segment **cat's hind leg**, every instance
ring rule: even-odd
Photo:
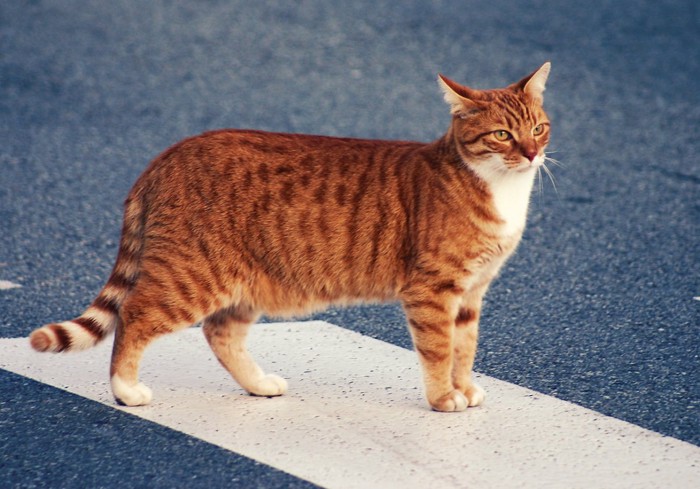
[[[153,328],[148,321],[134,321],[117,325],[113,349],[110,372],[110,381],[113,394],[118,404],[129,406],[136,406],[149,404],[152,398],[152,390],[138,380],[138,374],[139,366],[144,350],[156,335]]]
[[[287,389],[287,382],[279,376],[272,374],[265,374],[251,356],[247,350],[245,341],[248,331],[259,315],[245,306],[234,306],[221,310],[207,317],[203,324],[203,331],[209,344],[219,361],[241,387],[253,395],[269,397],[283,395]]]
[[[117,402],[129,406],[145,405],[151,401],[151,390],[138,379],[139,366],[145,349],[155,339],[165,334],[183,329],[198,321],[204,314],[195,306],[189,305],[176,294],[174,283],[156,279],[143,272],[139,282],[123,303],[120,312],[120,321],[116,329],[110,369],[112,391]]]
[[[149,404],[152,398],[151,389],[138,380],[138,374],[140,362],[146,348],[156,337],[174,330],[163,325],[162,319],[145,316],[138,320],[121,323],[116,329],[110,369],[110,382],[113,394],[117,403],[127,406],[136,406]]]

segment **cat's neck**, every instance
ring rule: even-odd
[[[470,164],[460,153],[456,146],[451,127],[445,136],[430,145],[432,151],[436,151],[442,161],[453,161],[466,166],[476,177],[475,182],[479,181],[491,196],[493,206],[502,223],[500,231],[504,236],[510,236],[522,233],[525,227],[529,204],[536,171],[535,167],[525,172],[504,172],[498,169],[503,166],[496,162],[483,162],[479,164]]]
[[[501,233],[505,235],[511,235],[522,232],[525,227],[530,198],[536,172],[535,168],[522,172],[493,172],[476,165],[472,168],[477,175],[486,185],[491,195],[495,209],[503,222]]]

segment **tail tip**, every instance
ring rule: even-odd
[[[50,350],[52,345],[51,337],[41,328],[32,332],[30,336],[30,344],[33,349],[40,352],[45,352]]]

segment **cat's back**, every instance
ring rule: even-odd
[[[284,283],[287,296],[293,291],[299,294],[298,303],[308,303],[310,296],[333,302],[347,298],[393,297],[402,282],[403,257],[406,253],[406,197],[403,193],[399,170],[414,160],[424,143],[360,139],[241,130],[222,130],[202,134],[179,142],[158,156],[135,184],[130,198],[137,196],[147,201],[146,232],[150,244],[146,255],[180,254],[187,248],[189,256],[204,257],[208,263],[229,263],[234,255],[245,275],[261,270],[275,283]],[[269,300],[265,310],[282,310]],[[264,290],[270,298],[277,287]]]
[[[346,138],[304,134],[280,133],[241,129],[227,129],[207,132],[183,140],[175,144],[156,157],[136,182],[131,192],[151,195],[157,201],[159,195],[171,199],[191,199],[217,192],[257,193],[282,192],[285,204],[291,204],[293,190],[295,195],[302,197],[312,188],[313,201],[321,204],[326,203],[325,192],[335,192],[339,205],[345,204],[345,193],[353,183],[363,186],[366,192],[371,181],[383,186],[391,184],[390,179],[398,173],[398,167],[404,164],[426,144],[419,142]]]
[[[376,153],[382,156],[414,150],[424,146],[424,142],[380,140],[304,134],[271,132],[243,129],[225,129],[211,131],[187,138],[173,145],[153,160],[156,167],[165,164],[176,164],[188,169],[198,168],[203,169],[207,166],[230,168],[243,166],[254,167],[267,163],[278,161],[293,162],[302,159],[307,163],[313,161],[333,163],[347,161],[353,158],[360,158]],[[354,163],[361,164],[359,159]]]
[[[167,194],[173,197],[182,193],[187,188],[194,190],[200,185],[211,191],[218,184],[237,187],[238,191],[261,189],[268,185],[285,181],[288,188],[293,179],[297,190],[307,188],[313,183],[324,183],[329,179],[341,180],[349,176],[374,172],[385,184],[390,173],[413,153],[426,144],[417,142],[364,139],[288,133],[281,133],[242,129],[225,129],[205,133],[184,139],[170,147],[155,158],[141,175],[131,191],[135,193]]]

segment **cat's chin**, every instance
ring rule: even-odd
[[[525,159],[521,163],[521,164],[511,170],[520,173],[526,173],[533,172],[544,165],[544,158],[539,156],[532,161]]]
[[[487,181],[491,181],[495,178],[501,178],[507,175],[526,175],[534,172],[544,164],[544,157],[540,156],[535,157],[533,161],[523,158],[519,163],[515,165],[507,163],[499,156],[493,155],[480,161],[476,164],[469,165],[475,173]]]
[[[542,165],[538,165],[529,163],[526,165],[522,165],[512,170],[518,173],[522,174],[526,174],[534,172],[537,168],[541,166]]]

